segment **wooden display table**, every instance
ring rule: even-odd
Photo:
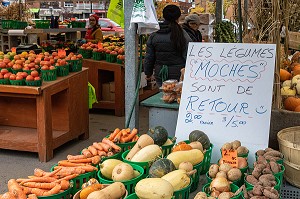
[[[125,112],[125,72],[124,65],[115,63],[111,63],[104,61],[98,61],[90,59],[83,59],[83,67],[89,68],[89,82],[94,86],[98,102],[93,104],[93,108],[104,109],[111,109],[115,111],[115,116],[124,116]],[[115,85],[115,90],[113,94],[114,96],[114,100],[102,100],[102,84],[113,81]],[[142,94],[138,96],[140,100],[142,100],[147,98],[157,93],[159,89],[149,90],[144,89]]]
[[[17,86],[7,85],[0,85],[0,148],[24,151],[38,152],[40,161],[45,162],[53,158],[53,149],[54,149],[75,138],[86,139],[89,137],[89,122],[88,99],[88,69],[83,69],[81,72],[72,73],[65,77],[58,77],[56,81],[46,82],[40,87]]]

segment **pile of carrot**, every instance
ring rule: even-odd
[[[110,134],[108,138],[111,141],[115,143],[122,143],[133,142],[138,140],[138,130],[135,128],[131,130],[130,128],[124,129],[122,129],[116,128],[113,133]]]

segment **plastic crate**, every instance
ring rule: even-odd
[[[77,59],[79,60],[70,60],[66,61],[68,62],[70,66],[69,70],[71,71],[69,72],[78,72],[82,70],[82,59]]]
[[[208,197],[209,195],[210,197],[210,193],[209,189],[210,183],[205,184],[202,188],[202,191],[206,193]],[[239,187],[233,184],[230,184],[231,193],[232,191],[233,193],[237,191],[239,188]],[[233,199],[238,199],[242,198],[242,196],[243,192],[240,192],[237,196],[230,198]]]
[[[2,29],[12,29],[14,24],[14,21],[12,20],[1,20]]]
[[[25,80],[23,79],[21,80],[9,80],[11,85],[21,86],[25,85]]]
[[[278,178],[280,182],[279,187],[281,187],[283,180],[283,176],[285,169],[284,165],[280,165],[281,167],[281,171],[277,173],[274,173],[274,176]]]
[[[69,64],[67,64],[63,66],[58,66],[56,67],[57,71],[57,76],[61,76],[60,77],[69,75]]]
[[[101,52],[93,52],[92,55],[92,59],[94,60],[101,61],[99,60],[104,60],[105,58],[105,53]]]
[[[88,59],[92,57],[92,52],[94,51],[91,50],[79,49],[78,53],[81,54],[84,59]]]
[[[125,162],[131,165],[137,165],[143,168],[144,171],[143,174],[142,178],[146,178],[149,174],[149,170],[152,163],[150,162],[135,162],[127,160],[126,157],[130,150],[126,150],[128,151],[123,152],[122,157],[123,162]]]
[[[22,69],[14,70],[16,69],[11,69],[11,70],[13,74],[17,74],[19,72],[23,72],[23,70]]]
[[[28,23],[27,22],[17,21],[16,20],[14,29],[25,29],[28,25]]]
[[[161,146],[163,155],[163,157],[165,157],[171,153],[173,148],[175,144],[175,140],[173,143],[174,144],[169,145]],[[167,137],[171,140],[174,138],[171,137]]]
[[[198,188],[199,184],[199,180],[204,162],[202,161],[201,163],[194,165],[193,169],[196,169],[196,173],[191,176],[192,182],[190,192],[192,192],[196,190]]]
[[[10,83],[9,79],[0,79],[0,85],[9,85]]]
[[[42,80],[28,81],[25,80],[25,84],[28,86],[34,86],[38,87],[42,85]]]
[[[116,62],[116,63],[120,64],[124,64],[124,60],[117,59]]]
[[[106,55],[106,61],[111,63],[115,63],[117,60],[117,55],[107,54]]]
[[[130,180],[124,181],[120,181],[125,185],[127,192],[128,190],[128,194],[131,194],[135,192],[135,187],[138,182],[142,179],[143,179],[144,174],[144,170],[141,166],[133,164],[129,164],[133,167],[133,169],[139,172],[140,174],[140,175]],[[105,178],[101,173],[101,171],[98,171],[97,175],[99,179],[99,182],[103,184],[111,184],[115,181]]]
[[[57,70],[55,69],[53,70],[41,70],[42,78],[44,81],[53,81],[57,79]]]
[[[49,29],[50,27],[50,20],[39,20],[35,21],[36,25],[35,25],[37,29]]]
[[[174,191],[173,196],[174,199],[189,199],[191,186],[192,184],[192,178],[190,184],[186,187],[180,190]]]

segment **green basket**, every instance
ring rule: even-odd
[[[49,29],[50,27],[50,20],[39,20],[35,21],[36,25],[35,24],[36,28],[37,29]]]
[[[67,64],[63,66],[58,66],[56,67],[57,71],[57,76],[60,76],[61,77],[69,75],[69,64]]]
[[[55,70],[41,70],[42,78],[44,81],[53,81],[57,79],[57,69],[53,69]]]
[[[174,199],[189,199],[191,186],[192,184],[192,178],[190,184],[186,187],[180,190],[174,191],[173,196]]]
[[[13,74],[17,74],[19,72],[23,72],[23,70],[22,69],[14,70],[16,69],[11,69],[11,70]]]
[[[241,178],[241,179],[233,181],[232,183],[238,186],[239,187],[243,185],[244,183],[244,179],[242,175]],[[209,176],[209,172],[207,172],[206,175],[207,183],[211,183],[212,182],[212,178]]]
[[[100,61],[101,60],[105,60],[105,53],[101,52],[93,52],[92,55],[92,59],[95,60]]]
[[[144,170],[142,178],[146,178],[149,174],[149,170],[152,163],[150,162],[135,162],[127,160],[126,157],[130,150],[126,150],[128,151],[123,152],[122,157],[123,162],[125,162],[131,165],[137,165],[143,168]]]
[[[214,145],[212,144],[210,144],[210,148],[206,150],[204,154],[204,158],[202,162],[203,162],[202,167],[200,173],[200,175],[206,174],[208,172],[211,162],[212,152]],[[186,142],[188,144],[191,142],[188,140],[183,141]]]
[[[34,86],[38,87],[42,85],[42,80],[27,81],[25,79],[25,84],[28,86]]]
[[[77,21],[73,21],[71,22],[72,28],[85,28],[86,24],[86,22]]]
[[[49,196],[39,196],[36,198],[43,199],[71,199],[72,197],[72,187],[70,187],[70,188],[64,191],[57,194],[56,194]],[[73,186],[74,184],[73,178],[71,181],[70,179],[70,185]]]
[[[202,188],[202,191],[206,193],[208,197],[209,196],[210,196],[209,188],[210,184],[210,183],[205,184]],[[237,191],[239,188],[237,185],[231,183],[230,186],[231,192],[233,192],[233,193]],[[237,196],[230,198],[233,199],[241,199],[243,194],[242,190]]]
[[[115,63],[117,60],[117,55],[107,54],[106,55],[106,61],[111,63]]]
[[[94,171],[78,175],[78,176],[72,179],[73,183],[73,187],[71,189],[71,194],[73,195],[80,190],[81,190],[83,184],[87,182],[92,178],[96,178],[97,176],[97,171],[94,170]],[[56,164],[51,167],[50,171],[54,171],[54,167],[58,165],[59,164]],[[96,167],[99,169],[99,168],[98,164]]]
[[[117,59],[116,63],[120,64],[124,64],[124,60]]]
[[[77,53],[81,54],[84,59],[88,59],[92,57],[92,52],[94,51],[91,50],[79,49],[79,52]]]
[[[28,23],[27,22],[17,21],[16,20],[14,29],[25,29],[28,25]]]
[[[274,187],[274,189],[275,189],[279,192],[280,191],[280,187],[282,183],[282,181],[281,183],[279,178],[275,176],[275,179],[277,183]],[[254,187],[254,185],[249,183],[249,182],[246,181],[246,175],[244,178],[244,183],[245,181],[246,188],[250,188]]]
[[[131,164],[134,170],[138,171],[141,174],[135,178],[134,178],[130,180],[124,181],[120,181],[125,185],[127,192],[128,190],[128,194],[131,194],[135,192],[135,187],[138,182],[142,179],[143,179],[144,174],[144,170],[141,166],[133,164]],[[98,171],[97,175],[101,184],[111,184],[115,181],[105,178],[101,173],[101,171]]]
[[[173,148],[175,144],[175,142],[173,142],[173,144],[162,146],[161,145],[163,156],[164,157],[165,157],[171,153]],[[171,137],[167,137],[171,140],[174,138]]]
[[[14,25],[14,21],[12,20],[1,20],[2,29],[12,29]]]
[[[199,180],[201,173],[204,162],[203,161],[201,162],[200,163],[193,166],[193,169],[196,169],[196,173],[191,176],[192,182],[190,192],[191,192],[195,191],[198,187],[199,183]]]
[[[283,176],[285,169],[284,165],[280,165],[281,167],[281,171],[277,173],[273,173],[275,174],[273,175],[279,179],[279,187],[281,187],[283,180]]]
[[[0,79],[0,85],[9,85],[10,83],[9,79]]]
[[[25,85],[25,80],[23,79],[21,80],[9,80],[11,85],[21,86]]]
[[[82,70],[82,59],[77,59],[79,60],[69,60],[66,62],[68,62],[70,66],[69,70],[70,68],[70,72],[78,72]]]
[[[24,70],[23,68],[23,72],[25,72],[29,75],[31,75],[31,72],[34,70]]]
[[[276,162],[279,164],[283,165],[283,162],[284,158],[277,160]],[[257,162],[258,157],[256,153],[255,154],[255,159]],[[268,162],[270,161],[268,160],[267,160]]]

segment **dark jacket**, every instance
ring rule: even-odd
[[[185,67],[187,52],[188,44],[191,40],[187,33],[183,30],[186,41],[186,45],[182,52],[183,53],[176,52],[175,48],[172,45],[170,37],[171,31],[168,22],[164,22],[160,25],[160,29],[156,32],[151,34],[147,42],[147,46],[146,53],[144,61],[144,71],[147,76],[151,76],[153,73],[153,68],[155,72],[154,75],[159,86],[161,83],[161,77],[158,75],[163,65],[168,65],[168,79],[178,79],[179,81],[180,75],[180,70]]]
[[[200,31],[199,30],[195,31],[195,30],[190,28],[188,25],[189,24],[184,24],[186,23],[182,24],[182,28],[186,31],[194,43],[195,42],[202,42],[202,36]]]

